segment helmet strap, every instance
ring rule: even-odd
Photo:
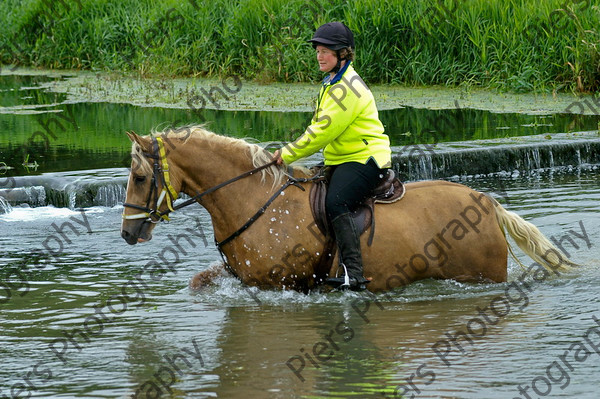
[[[337,63],[335,67],[330,71],[336,73],[341,69],[341,62],[344,60],[346,60],[346,58],[341,59],[341,50],[336,50]]]

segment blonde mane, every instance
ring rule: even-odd
[[[272,154],[257,144],[250,143],[245,140],[219,135],[205,129],[203,125],[191,125],[174,128],[167,128],[161,131],[153,130],[149,136],[143,136],[144,138],[153,137],[161,137],[177,139],[185,143],[192,138],[197,138],[205,142],[209,145],[227,146],[235,150],[241,154],[247,154],[253,166],[258,167],[268,163],[272,161]],[[140,165],[136,165],[143,174],[153,174],[152,166],[141,148],[137,143],[133,143],[131,152],[132,158]],[[264,184],[267,175],[271,176],[272,180],[272,189],[283,182],[287,175],[284,167],[280,166],[272,166],[261,171],[261,180]],[[307,172],[302,168],[294,168],[305,173]]]

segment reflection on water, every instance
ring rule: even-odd
[[[561,243],[574,260],[587,266],[570,276],[539,282],[523,297],[513,290],[510,310],[503,318],[490,317],[485,333],[472,321],[497,298],[505,294],[509,284],[470,285],[449,281],[426,281],[413,284],[405,290],[373,298],[357,293],[331,294],[258,291],[242,287],[235,279],[226,276],[202,294],[188,291],[187,282],[194,273],[220,261],[212,241],[209,215],[199,207],[186,208],[174,215],[172,223],[159,225],[151,244],[127,246],[119,236],[120,208],[89,208],[86,213],[91,233],[83,226],[73,223],[80,234],[67,229],[62,252],[53,257],[44,247],[45,240],[56,232],[51,223],[60,224],[82,216],[78,211],[50,216],[52,208],[34,208],[15,219],[11,214],[0,216],[2,281],[12,292],[0,291],[0,357],[4,366],[0,371],[0,398],[17,384],[24,384],[29,371],[33,397],[128,397],[137,392],[163,392],[174,397],[211,398],[302,398],[393,397],[394,392],[411,391],[417,397],[496,398],[519,397],[518,384],[529,385],[593,326],[592,315],[600,316],[600,252],[599,170],[572,173],[547,173],[524,177],[465,179],[474,188],[504,194],[496,196],[509,208],[538,225],[545,234]],[[113,300],[114,313],[104,311],[108,321],[90,326],[89,342],[79,333],[90,316],[102,317],[99,312],[111,297],[121,294],[124,286],[165,248],[167,234],[176,234],[196,223],[196,216],[208,237],[207,246],[200,239],[175,268],[157,281],[146,280],[143,298],[130,287],[128,309]],[[550,382],[553,397],[594,397],[600,364],[595,354],[581,363],[571,359],[573,370],[568,370],[569,384]],[[522,272],[511,260],[509,267],[510,280],[517,280]],[[472,343],[458,335],[473,328]],[[440,356],[446,348],[444,340],[451,344],[448,356]],[[22,269],[22,275],[6,275],[13,269]],[[56,249],[57,240],[46,243]],[[537,390],[545,389],[538,378]]]
[[[6,172],[13,176],[46,172],[69,171],[129,166],[130,143],[124,133],[130,130],[144,135],[153,129],[176,125],[194,124],[207,122],[209,130],[235,137],[251,137],[261,142],[276,141],[289,141],[297,137],[309,123],[311,114],[304,112],[271,112],[174,109],[103,103],[67,103],[61,95],[45,92],[35,87],[45,77],[0,76],[0,161],[14,168]],[[407,107],[401,109],[381,111],[380,117],[394,146],[509,137],[597,130],[600,116],[500,114],[470,109],[444,110],[427,110]]]
[[[0,184],[10,176],[68,171],[39,177],[16,178],[20,188],[10,194],[32,196],[48,180],[61,187],[90,186],[103,203],[79,201],[87,207],[84,214],[69,208],[9,206],[0,198],[0,358],[0,397],[127,397],[144,391],[148,397],[233,398],[337,398],[394,397],[395,393],[422,398],[496,398],[519,397],[518,385],[528,386],[530,396],[596,397],[599,363],[595,353],[578,362],[569,354],[572,365],[547,376],[545,369],[578,342],[594,324],[592,316],[600,317],[600,228],[600,171],[597,164],[533,172],[460,177],[455,180],[492,194],[509,209],[531,221],[584,267],[572,275],[536,283],[526,295],[512,291],[512,306],[505,316],[488,321],[481,313],[509,290],[509,284],[470,285],[449,281],[424,281],[410,285],[408,289],[374,297],[355,293],[332,294],[259,291],[244,287],[231,277],[223,277],[201,294],[188,291],[187,282],[195,273],[221,261],[212,243],[211,217],[197,205],[177,212],[170,224],[160,224],[151,243],[128,247],[119,236],[121,212],[119,187],[98,184],[125,177],[119,171],[102,169],[128,166],[129,143],[123,131],[147,132],[162,122],[196,123],[198,116],[189,111],[108,104],[63,104],[64,98],[34,88],[44,77],[0,77],[0,161],[15,169],[3,168]],[[469,110],[425,111],[408,108],[380,113],[395,145],[489,138],[594,129],[598,121],[596,117],[531,116],[496,114]],[[287,139],[307,124],[310,114],[296,113],[202,111],[212,130],[263,141]],[[193,225],[205,231],[207,241],[196,240],[174,268],[150,279],[142,270],[156,260],[168,243],[167,234],[176,235]],[[515,282],[523,272],[510,260],[508,277]],[[68,198],[48,202],[69,205],[74,190],[64,190]],[[472,321],[485,318],[485,327]]]

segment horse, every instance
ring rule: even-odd
[[[338,273],[337,262],[322,261],[336,257],[324,247],[327,239],[316,226],[309,204],[309,192],[313,173],[307,168],[276,165],[270,152],[256,144],[210,132],[200,125],[173,128],[143,136],[128,132],[132,145],[132,161],[122,218],[121,236],[129,245],[149,241],[158,221],[168,220],[173,211],[197,202],[210,213],[216,243],[223,260],[223,265],[200,273],[192,280],[191,286],[205,284],[225,269],[247,285],[267,289],[289,289],[307,293],[321,286],[325,279]],[[373,216],[377,223],[371,245],[367,245],[366,233],[361,239],[364,273],[371,281],[366,287],[373,292],[392,290],[422,279],[451,279],[461,282],[506,282],[508,253],[514,254],[506,237],[506,231],[524,252],[549,272],[565,272],[576,266],[533,225],[514,213],[507,210],[492,197],[461,184],[438,180],[406,183],[404,198],[391,204],[376,204]],[[188,194],[189,200],[174,205],[180,193]]]

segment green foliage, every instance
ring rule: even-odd
[[[559,90],[596,91],[600,89],[600,7],[587,0],[350,0],[343,2],[332,0],[190,0],[186,1],[114,0],[5,0],[0,3],[0,23],[3,27],[0,43],[0,62],[55,68],[132,71],[141,75],[186,76],[224,76],[234,74],[261,81],[301,82],[319,80],[322,76],[315,64],[313,49],[306,42],[320,23],[336,20],[344,21],[354,31],[357,45],[357,67],[367,82],[400,83],[414,85],[480,85],[514,91]]]

